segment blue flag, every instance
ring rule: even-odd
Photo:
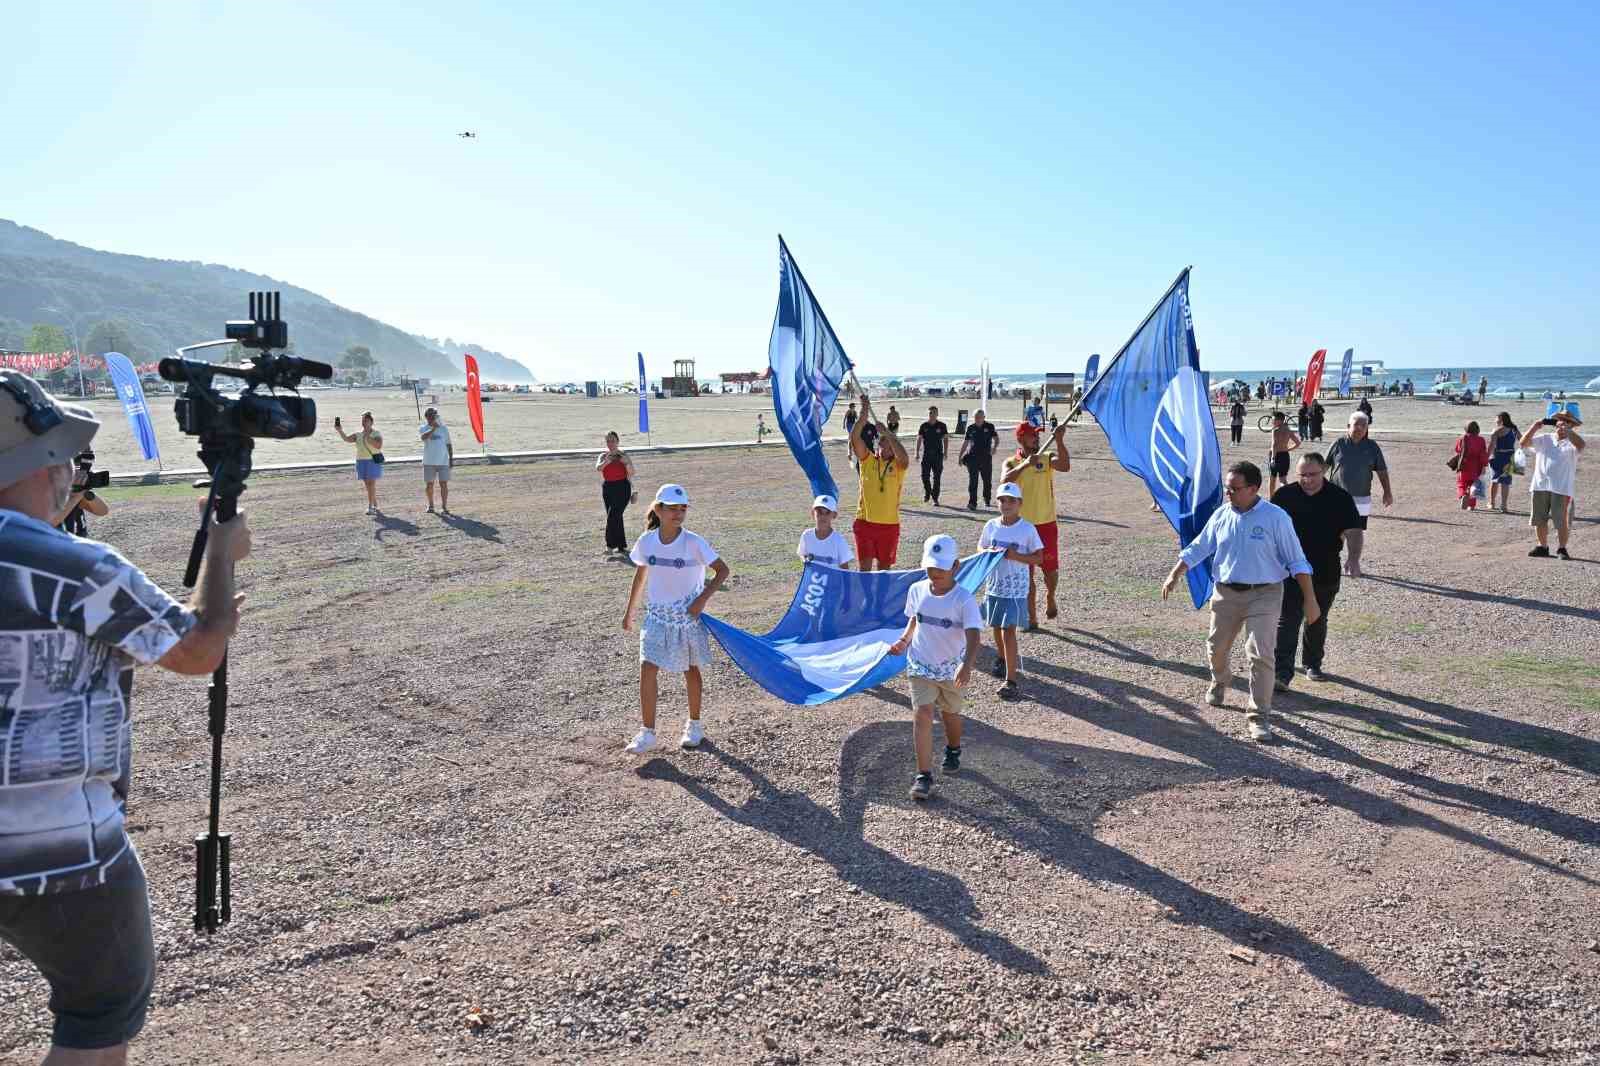
[[[638,385],[639,399],[638,432],[647,434],[649,430],[648,403],[648,393],[646,383],[646,374],[642,351],[638,356]]]
[[[853,366],[780,235],[780,292],[769,344],[769,358],[777,423],[795,457],[810,482],[812,496],[826,494],[837,497],[838,490],[823,452],[822,437],[842,382]]]
[[[103,356],[133,433],[139,444],[143,459],[148,460],[160,460],[155,431],[149,415],[141,383],[129,359],[120,353],[110,352]]]
[[[1350,395],[1353,363],[1353,348],[1346,350],[1342,359],[1339,382],[1339,395],[1342,397]]]
[[[1220,448],[1193,332],[1187,290],[1189,271],[1187,267],[1119,354],[1112,359],[1094,387],[1085,396],[1084,407],[1096,417],[1122,467],[1144,480],[1154,499],[1185,547],[1198,535],[1222,500],[1222,472]],[[1193,601],[1197,609],[1209,599],[1214,581],[1209,560],[1186,574]]]
[[[1090,356],[1086,365],[1084,377],[1084,388],[1087,389],[1093,384],[1098,374],[1100,355],[1096,353]]]
[[[814,705],[838,699],[891,680],[905,667],[906,658],[887,651],[906,627],[905,604],[910,587],[927,576],[923,569],[860,573],[807,562],[791,605],[774,630],[760,636],[743,631],[709,615],[701,615],[708,629],[738,666],[765,690],[791,704]],[[962,561],[956,583],[976,594],[1005,553],[988,550]]]

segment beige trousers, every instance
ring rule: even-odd
[[[1224,698],[1231,679],[1230,657],[1234,642],[1241,628],[1247,632],[1246,648],[1250,669],[1250,689],[1249,712],[1250,716],[1264,716],[1270,712],[1272,703],[1276,641],[1283,594],[1281,584],[1272,584],[1245,591],[1237,591],[1217,583],[1210,603],[1211,615],[1207,641],[1212,682],[1209,694],[1214,700]]]

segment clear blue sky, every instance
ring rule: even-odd
[[[776,233],[783,232],[852,357],[865,373],[970,372],[983,354],[1000,370],[1081,370],[1087,352],[1115,350],[1183,265],[1195,265],[1191,293],[1202,360],[1211,369],[1289,369],[1323,346],[1402,366],[1600,362],[1600,144],[1594,55],[1600,4],[1070,5],[553,5],[221,4],[172,2],[7,4],[0,215],[96,248],[233,265],[283,278],[410,330],[477,341],[522,359],[542,377],[629,376],[636,348],[662,373],[672,357],[697,357],[701,372],[762,367],[776,295]]]

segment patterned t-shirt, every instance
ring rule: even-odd
[[[1000,517],[988,520],[980,536],[978,545],[981,550],[999,550],[1014,549],[1023,555],[1042,550],[1044,546],[1035,526],[1030,522],[1020,518],[1012,525],[1005,525]],[[1029,566],[1008,559],[999,562],[987,580],[987,591],[990,596],[1005,598],[1027,597],[1029,582]]]
[[[162,591],[117,552],[103,544],[74,537],[17,512],[0,509],[0,895],[28,895],[80,890],[96,886],[129,846],[122,825],[131,767],[130,700],[134,665],[156,663],[196,624],[197,617]]]

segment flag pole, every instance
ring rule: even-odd
[[[1184,268],[1155,303],[1130,336],[1108,363],[1099,370],[1097,378],[1082,395],[1069,413],[1065,422],[1069,423],[1083,407],[1089,397],[1109,375],[1109,371],[1123,355],[1175,289],[1192,270],[1192,265]]]

